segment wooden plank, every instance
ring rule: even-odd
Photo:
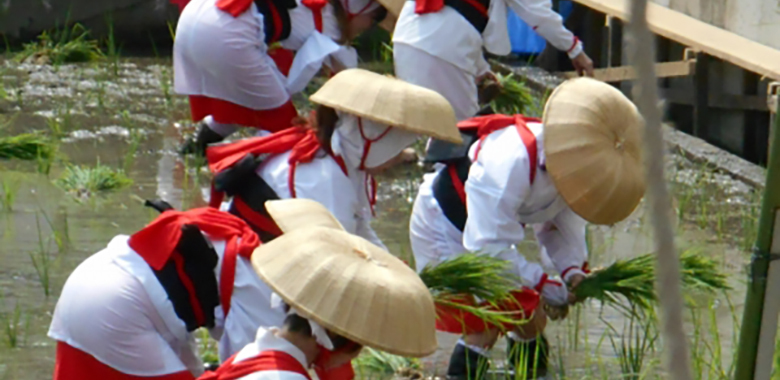
[[[686,76],[693,74],[695,71],[696,60],[686,60],[682,61],[657,63],[656,66],[656,74],[658,78]],[[636,77],[633,66],[621,66],[594,70],[594,78],[606,82],[618,82],[636,79]],[[560,73],[564,78],[574,78],[579,76],[575,71]]]
[[[654,3],[649,3],[647,11],[650,30],[657,34],[710,55],[741,67],[745,69],[776,80],[780,80],[780,50],[772,48],[665,7]],[[629,19],[629,2],[622,0],[573,0],[578,3],[589,7],[603,13],[617,17],[625,21]]]

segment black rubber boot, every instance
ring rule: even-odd
[[[462,344],[457,344],[454,349],[451,356],[447,373],[447,380],[480,380],[484,379],[489,367],[489,362],[487,357],[472,350]]]
[[[224,137],[210,129],[204,121],[198,124],[198,130],[194,139],[189,138],[184,142],[179,151],[183,155],[194,154],[202,156],[205,156],[206,147],[210,144],[220,142],[224,140]]]
[[[544,336],[528,342],[519,342],[507,337],[507,356],[508,366],[515,371],[515,379],[526,380],[533,380],[543,378],[547,375],[549,348],[548,342]],[[525,377],[522,376],[525,372]]]

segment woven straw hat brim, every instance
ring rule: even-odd
[[[634,104],[619,91],[608,84],[589,78],[576,78],[565,82],[556,88],[546,104],[543,118],[546,167],[558,191],[573,211],[591,223],[610,225],[625,219],[635,210],[645,193],[645,181],[641,145],[644,122]]]
[[[313,102],[391,126],[459,144],[462,142],[454,112],[448,101],[442,96],[434,91],[419,86],[413,85],[392,77],[360,69],[348,69],[340,72],[330,79],[315,93],[309,98]]]
[[[435,308],[431,294],[417,274],[399,259],[358,236],[326,227],[313,227],[289,232],[255,249],[251,260],[255,271],[283,300],[301,313],[303,317],[311,319],[331,331],[363,345],[398,355],[417,357],[424,357],[436,351]]]
[[[265,206],[268,213],[284,234],[299,229],[303,229],[313,227],[326,227],[338,230],[345,230],[341,224],[325,206],[313,200],[301,198],[291,198],[293,199],[273,200],[265,202]]]

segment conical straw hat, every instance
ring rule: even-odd
[[[544,145],[547,170],[560,194],[575,213],[594,224],[613,224],[628,217],[638,205],[645,192],[645,180],[642,162],[641,144],[644,122],[634,104],[619,91],[608,84],[589,78],[576,78],[565,82],[555,89],[546,104],[543,117],[544,129]]]
[[[311,227],[288,232],[255,250],[251,259],[256,272],[285,302],[293,307],[304,317],[313,320],[329,330],[360,344],[403,356],[422,357],[433,353],[437,348],[435,329],[436,314],[431,294],[418,275],[398,258],[360,237],[328,227]]]
[[[433,91],[419,86],[413,85],[392,77],[378,74],[361,69],[349,69],[340,72],[330,79],[315,93],[309,98],[312,102],[324,105],[335,109],[379,122],[384,124],[458,144],[462,142],[454,112],[448,101],[441,95]]]
[[[330,211],[321,204],[313,200],[301,198],[290,198],[292,199],[274,200],[265,202],[265,207],[271,217],[284,234],[297,229],[301,229],[313,227],[326,227],[338,230],[345,230],[341,224]]]

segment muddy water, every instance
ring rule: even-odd
[[[1,62],[0,73],[4,90],[0,92],[0,134],[57,129],[64,135],[59,146],[59,157],[48,175],[36,173],[36,163],[0,160],[0,180],[17,195],[11,211],[0,212],[0,379],[46,379],[54,365],[54,344],[45,336],[56,299],[68,274],[86,257],[102,248],[116,234],[134,232],[156,215],[140,205],[139,199],[164,198],[179,208],[204,205],[208,179],[192,162],[182,160],[174,153],[183,133],[191,130],[185,99],[172,95],[170,62],[162,60],[135,60],[112,64],[47,67]],[[684,216],[678,226],[680,247],[695,247],[718,260],[732,277],[734,310],[728,306],[723,296],[695,298],[704,314],[712,312],[714,328],[692,316],[688,326],[692,337],[703,336],[712,341],[711,331],[719,331],[722,338],[722,359],[728,364],[732,349],[733,315],[741,316],[740,305],[744,292],[745,239],[749,239],[756,198],[746,186],[674,156],[669,161],[679,208]],[[602,378],[619,372],[615,351],[609,341],[610,324],[619,342],[625,320],[617,311],[588,304],[565,321],[550,323],[549,336],[559,374],[568,378]],[[411,257],[407,239],[408,213],[423,169],[413,165],[399,168],[383,180],[376,230],[392,251],[407,259]],[[592,263],[596,266],[653,250],[645,216],[641,209],[628,220],[610,228],[592,226]],[[135,184],[121,191],[85,198],[66,193],[52,184],[67,164],[92,164],[97,163],[126,168]],[[441,351],[424,361],[429,371],[441,373],[445,369],[449,350],[457,337],[441,335]],[[531,235],[519,247],[531,260],[538,257]],[[32,257],[48,257],[48,275],[37,272]],[[137,152],[129,151],[136,130],[142,136]],[[648,355],[649,367],[656,366],[657,353]],[[713,359],[712,351],[702,350],[700,357]],[[43,285],[48,278],[50,295],[46,297]],[[502,357],[498,346],[496,358]]]

